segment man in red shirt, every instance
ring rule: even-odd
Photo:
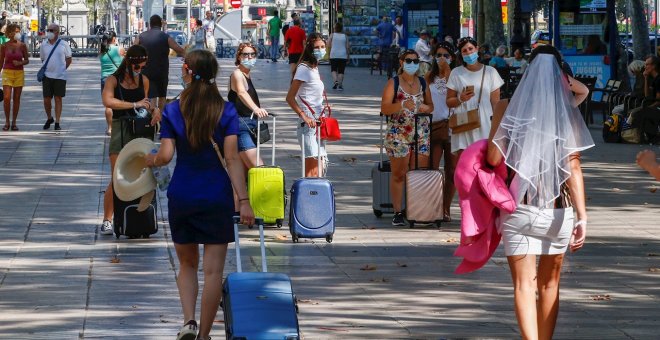
[[[301,22],[299,18],[295,18],[293,21],[294,26],[290,28],[286,31],[285,37],[285,42],[288,48],[289,60],[291,71],[293,73],[298,62],[304,49],[306,37],[305,31],[301,27]]]

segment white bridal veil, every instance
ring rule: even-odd
[[[569,155],[594,146],[592,138],[577,107],[567,79],[563,74],[554,55],[548,54],[538,54],[528,67],[512,97],[493,140],[505,159],[506,164],[518,174],[511,186],[512,194],[519,203],[527,193],[527,204],[539,207],[549,206],[560,195],[560,187],[570,176]]]

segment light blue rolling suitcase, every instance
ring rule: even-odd
[[[335,229],[335,217],[336,211],[333,184],[325,178],[321,177],[322,171],[320,152],[318,158],[319,177],[305,177],[305,157],[304,148],[301,144],[302,154],[302,178],[298,179],[294,182],[290,191],[291,199],[289,218],[289,227],[293,242],[298,242],[298,238],[325,238],[328,243],[332,242]],[[316,134],[320,146],[320,134],[318,130]],[[303,144],[305,136],[303,134]]]
[[[223,307],[226,338],[236,340],[269,339],[296,340],[300,339],[296,300],[292,290],[291,279],[284,273],[267,273],[263,225],[263,220],[258,219],[262,262],[262,272],[242,272],[237,218],[234,223],[237,272],[229,274],[226,278],[223,287]]]

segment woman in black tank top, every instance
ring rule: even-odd
[[[124,145],[133,139],[142,136],[132,136],[126,124],[122,124],[121,118],[128,115],[134,115],[135,109],[145,108],[152,116],[151,125],[153,126],[161,120],[160,110],[152,106],[147,95],[149,87],[149,79],[141,73],[147,61],[147,51],[141,45],[133,45],[127,51],[125,57],[114,74],[107,78],[102,94],[104,106],[113,110],[112,129],[109,146],[109,157],[112,175],[117,157]],[[104,217],[100,232],[105,235],[113,234],[112,219],[114,213],[112,179],[111,178],[104,195]]]
[[[260,107],[259,99],[255,88],[250,77],[250,71],[254,66],[256,62],[256,49],[249,43],[244,43],[239,46],[236,56],[235,64],[238,68],[230,75],[230,83],[228,97],[228,101],[234,103],[239,115],[239,126],[238,145],[240,157],[246,169],[248,170],[260,164],[264,164],[262,160],[257,161],[256,156],[256,138],[257,118],[261,119],[268,116],[268,112]]]

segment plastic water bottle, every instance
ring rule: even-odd
[[[152,167],[152,172],[156,180],[158,187],[161,191],[166,191],[169,185],[171,176],[170,175],[170,171],[167,165],[159,167]],[[153,154],[156,154],[158,150],[154,149],[150,152]]]
[[[148,111],[144,108],[137,108],[139,109],[135,109],[136,115],[136,116],[140,118],[144,118],[148,116]]]

